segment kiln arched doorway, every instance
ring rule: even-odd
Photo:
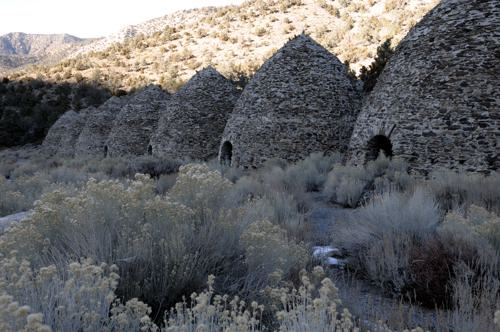
[[[374,136],[367,142],[365,160],[370,161],[376,160],[379,156],[382,152],[386,157],[390,158],[393,156],[392,143],[388,137],[384,135],[379,134]]]
[[[225,141],[222,145],[220,155],[220,161],[221,165],[226,166],[231,166],[232,162],[232,156],[233,148],[232,144],[228,141]]]

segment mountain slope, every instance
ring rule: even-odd
[[[0,69],[11,69],[23,66],[29,64],[38,63],[46,61],[50,61],[55,62],[67,56],[92,40],[81,39],[77,37],[66,34],[28,34],[19,32],[15,32],[0,36]]]
[[[175,12],[175,13],[152,19],[139,24],[131,25],[124,27],[117,32],[103,38],[101,38],[78,49],[71,55],[72,57],[90,52],[97,52],[105,50],[115,43],[122,43],[140,35],[148,36],[154,33],[162,30],[169,26],[177,26],[183,24],[192,24],[202,16],[208,15],[214,13],[218,10],[216,7],[207,7],[203,8],[186,10]]]
[[[170,90],[174,90],[201,68],[211,65],[225,75],[231,77],[251,74],[268,58],[287,41],[295,35],[305,32],[357,71],[363,65],[369,64],[375,55],[377,46],[391,37],[395,46],[416,23],[439,1],[437,0],[269,0],[253,0],[241,5],[181,12],[149,22],[149,35],[128,31],[136,37],[126,38],[126,30],[122,31],[122,42],[113,44],[104,50],[100,50],[110,42],[101,41],[88,47],[82,54],[54,66],[19,73],[13,77],[40,76],[50,80],[82,81],[87,80],[100,83],[115,91],[119,89],[127,90],[152,83],[159,84]],[[86,53],[89,49],[101,51],[93,51]]]

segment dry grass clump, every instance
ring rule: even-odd
[[[465,209],[472,204],[483,207],[490,211],[500,214],[500,174],[497,172],[493,172],[488,175],[473,173],[459,173],[447,170],[439,170],[431,173],[426,184],[435,195],[442,208],[447,211],[458,209]]]
[[[407,274],[410,264],[410,244],[417,238],[423,238],[432,232],[439,222],[440,214],[432,198],[423,191],[419,190],[409,196],[404,194],[394,193],[386,194],[360,209],[338,232],[335,236],[335,241],[349,253],[351,266],[361,271],[370,279],[376,282],[383,287],[399,294],[404,291],[404,287],[408,284]]]
[[[454,326],[452,330],[464,331],[477,330],[488,330],[492,328],[492,314],[500,300],[500,275],[499,271],[500,255],[498,248],[498,217],[482,208],[472,206],[467,217],[453,213],[447,214],[442,223],[443,214],[432,194],[422,188],[418,188],[412,193],[387,193],[361,208],[346,221],[334,236],[334,243],[341,246],[348,255],[349,267],[375,283],[391,294],[401,296],[413,302],[433,308],[438,307],[452,310],[448,317],[448,323]]]
[[[324,187],[323,192],[329,201],[348,207],[357,207],[365,193],[372,193],[379,194],[392,191],[403,191],[409,189],[413,184],[411,178],[408,173],[408,165],[402,160],[398,158],[389,159],[382,152],[377,159],[369,162],[363,166],[355,166],[336,164],[328,174]]]
[[[82,178],[77,177],[73,178],[65,177],[66,173],[63,174],[64,170],[59,171],[58,170],[46,172],[39,172],[31,176],[20,176],[13,179],[6,179],[0,176],[0,216],[7,215],[28,210],[32,208],[35,201],[40,198],[42,194],[60,188],[71,187]]]
[[[232,190],[231,198],[234,203],[247,205],[249,213],[253,218],[268,220],[287,230],[293,237],[301,239],[306,237],[305,214],[310,207],[310,198],[306,193],[321,191],[328,173],[341,158],[339,155],[325,156],[321,153],[313,153],[305,159],[289,165],[284,160],[269,160],[263,168],[254,173],[243,175],[239,172],[228,169],[223,170],[226,176],[238,178]]]
[[[365,171],[364,167],[346,166],[338,165],[328,174],[328,178],[325,184],[324,194],[330,199],[328,200],[350,207],[355,207],[360,199],[368,184],[371,180],[371,178]]]
[[[7,157],[0,162],[0,169],[4,170],[0,176],[0,216],[7,215],[31,209],[35,201],[45,193],[60,189],[71,191],[82,187],[91,177],[100,180],[128,178],[133,178],[136,173],[147,174],[158,179],[158,192],[164,192],[166,187],[172,187],[172,179],[168,185],[166,179],[170,177],[175,179],[174,175],[185,161],[175,160],[150,156],[143,156],[128,158],[80,159],[81,158],[70,159],[44,158],[39,151],[32,151],[32,156],[26,160],[16,157],[18,161],[12,160],[13,156],[19,156],[15,153],[11,154],[4,151],[3,155]]]
[[[469,207],[468,212],[458,211],[454,211],[447,213],[441,226],[441,230],[453,232],[460,235],[465,238],[474,238],[485,239],[489,241],[491,245],[500,251],[500,217],[494,213],[488,211],[484,208],[473,205]]]

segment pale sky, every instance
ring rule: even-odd
[[[13,32],[37,33],[41,34],[50,33],[68,33],[80,37],[101,37],[115,32],[128,25],[140,23],[149,19],[159,17],[178,10],[209,6],[219,6],[233,4],[240,4],[244,0],[0,0],[0,35]]]

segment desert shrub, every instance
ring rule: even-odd
[[[244,206],[244,213],[242,217],[245,223],[250,223],[257,220],[267,220],[287,231],[287,234],[297,239],[303,239],[307,230],[304,215],[298,209],[298,204],[293,197],[285,193],[273,192],[275,193],[267,193],[266,196],[256,198],[248,200]]]
[[[486,239],[496,248],[500,251],[500,219],[496,214],[489,212],[484,208],[473,205],[468,209],[467,213],[456,211],[449,212],[445,217],[440,229],[444,231],[450,231],[460,235],[465,238],[478,237]]]
[[[4,215],[28,210],[32,208],[34,202],[40,198],[43,193],[49,192],[58,188],[75,189],[80,187],[91,177],[102,179],[106,178],[105,174],[97,173],[89,174],[89,169],[84,166],[85,162],[81,160],[62,160],[55,158],[43,158],[39,155],[39,151],[30,151],[32,154],[31,158],[24,160],[21,153],[18,161],[14,164],[8,178],[0,177],[0,216]]]
[[[45,195],[35,209],[32,220],[11,228],[8,239],[3,245],[10,247],[27,235],[23,232],[31,222],[37,225],[35,235],[40,240],[35,240],[20,253],[36,265],[48,265],[88,256],[96,261],[115,263],[121,268],[122,276],[119,292],[127,298],[139,297],[147,300],[153,305],[158,306],[166,295],[174,298],[188,286],[196,288],[198,278],[202,278],[205,269],[211,267],[209,261],[222,254],[210,255],[210,250],[205,250],[201,257],[200,247],[204,241],[215,241],[214,233],[223,231],[214,219],[211,224],[205,225],[195,218],[195,212],[183,205],[167,197],[163,199],[154,197],[154,182],[146,177],[139,177],[135,180],[124,184],[117,181],[89,181],[83,190],[73,197],[68,192],[60,191]],[[220,250],[226,243],[221,236],[225,232],[219,234],[214,250]],[[230,221],[220,219],[220,223],[227,222],[227,227],[231,227]],[[235,235],[230,230],[227,235]],[[206,246],[212,247],[212,242]],[[229,219],[231,215],[224,216]]]
[[[177,177],[177,174],[173,173],[174,174],[161,174],[156,183],[156,192],[161,195],[165,195],[174,185],[176,181]]]
[[[45,192],[55,189],[57,186],[51,183],[49,177],[45,174],[39,173],[33,176],[23,176],[10,180],[0,177],[0,215],[2,216],[28,210],[32,208],[34,202]]]
[[[43,194],[35,206],[33,215],[24,222],[13,226],[0,236],[0,255],[12,255],[19,260],[28,260],[31,268],[35,270],[48,266],[54,266],[64,276],[68,271],[69,263],[85,257],[95,261],[118,266],[121,277],[116,289],[116,294],[125,301],[137,298],[151,306],[155,317],[160,317],[163,312],[184,295],[201,289],[207,274],[212,273],[221,277],[219,289],[248,298],[259,296],[259,287],[267,286],[271,266],[267,269],[254,269],[255,260],[264,258],[272,260],[274,268],[281,267],[283,277],[289,276],[302,267],[307,259],[307,252],[304,246],[296,243],[279,225],[261,222],[257,225],[271,225],[264,234],[258,226],[251,226],[259,220],[245,217],[245,207],[233,206],[228,199],[232,183],[205,165],[192,164],[180,167],[175,185],[163,196],[157,196],[155,190],[156,183],[146,175],[137,175],[134,180],[112,180],[98,181],[91,178],[80,190],[62,189]],[[261,235],[266,241],[258,241]]]
[[[342,309],[337,289],[331,280],[325,277],[325,273],[321,267],[315,267],[313,272],[309,274],[301,270],[301,278],[299,287],[285,286],[268,288],[265,292],[270,304],[270,310],[275,317],[273,321],[264,326],[262,314],[265,307],[254,301],[249,306],[237,297],[231,298],[226,295],[222,296],[215,294],[213,286],[214,282],[213,276],[209,276],[208,289],[198,294],[192,294],[191,299],[193,300],[190,306],[185,301],[177,304],[165,318],[165,331],[198,331],[202,330],[215,331],[265,331],[271,328],[281,331],[342,331],[346,332],[357,331],[353,318],[347,309]]]
[[[3,178],[0,178],[0,216],[8,215],[19,212],[24,211],[31,206],[30,204],[31,202],[21,192],[17,190]]]
[[[244,204],[249,201],[263,197],[265,191],[265,187],[263,183],[258,179],[254,177],[250,176],[243,176],[235,183],[231,190],[231,196],[234,204]]]
[[[497,171],[485,176],[485,175],[474,173],[458,173],[453,171],[439,170],[431,173],[426,184],[435,195],[442,209],[448,211],[462,208],[466,208],[472,204],[483,207],[490,211],[500,214],[500,175]]]
[[[362,272],[370,279],[380,284],[384,288],[400,294],[409,282],[406,273],[410,267],[410,251],[414,242],[432,233],[436,228],[440,218],[440,214],[436,204],[431,196],[422,190],[417,190],[413,194],[407,195],[399,193],[389,193],[362,207],[337,233],[334,241],[348,252],[350,265],[354,268]]]
[[[156,178],[166,174],[171,174],[177,172],[180,165],[186,162],[169,158],[150,156],[138,156],[133,158],[115,157],[108,157],[101,159],[97,159],[85,160],[81,167],[87,171],[93,173],[102,173],[114,178],[133,178],[137,173],[146,174]]]
[[[62,166],[49,171],[49,181],[52,183],[56,183],[69,184],[82,182],[86,182],[89,177],[88,173],[78,170]]]
[[[90,171],[97,172],[101,172],[113,178],[122,178],[130,176],[128,164],[128,160],[124,158],[112,158],[108,157],[100,160],[96,160],[88,165]]]
[[[386,153],[379,153],[376,159],[368,162],[365,166],[366,172],[368,177],[373,179],[374,178],[382,176],[388,171],[389,166],[391,166],[391,170],[395,170],[399,168],[403,168],[404,164],[401,163],[400,158],[393,163],[391,159],[384,154]]]
[[[266,161],[262,168],[258,172],[257,176],[261,181],[274,190],[281,191],[285,191],[297,194],[313,191],[319,191],[323,186],[328,172],[332,169],[334,164],[339,163],[341,159],[341,155],[325,155],[322,153],[312,153],[307,157],[290,165],[286,161],[279,159],[273,159]]]
[[[241,177],[245,175],[246,172],[242,169],[237,167],[229,166],[226,165],[220,162],[218,158],[213,158],[207,162],[207,166],[208,165],[210,169],[215,170],[221,173],[222,175],[233,183],[236,183]]]
[[[221,176],[218,172],[210,170],[207,165],[199,164],[191,164],[180,167],[176,183],[170,191],[170,196],[189,207],[196,209],[213,209],[220,208],[224,201],[228,191],[232,186],[231,182]]]
[[[255,172],[240,177],[231,189],[230,200],[232,205],[246,204],[254,220],[268,220],[286,229],[289,234],[302,239],[305,234],[305,214],[310,206],[310,198],[305,194],[309,191],[316,191],[322,189],[328,173],[337,162],[341,159],[339,155],[325,156],[320,153],[313,153],[305,159],[289,166],[285,161],[276,159],[267,161],[262,168]]]
[[[330,279],[324,277],[324,272],[322,268],[316,267],[311,275],[302,272],[301,283],[299,289],[291,288],[271,289],[272,293],[277,299],[279,295],[281,310],[277,312],[279,331],[357,331],[355,324],[349,311],[345,307],[342,311],[341,302],[338,295],[338,290]]]
[[[194,293],[191,295],[192,303],[190,306],[185,301],[176,304],[164,318],[165,331],[200,331],[204,330],[213,331],[259,331],[261,326],[260,320],[264,307],[253,301],[248,311],[245,303],[237,296],[231,299],[226,295],[222,296],[214,294],[214,275],[208,277],[208,288],[199,294]]]
[[[221,172],[222,175],[229,180],[234,183],[238,181],[243,175],[244,174],[243,170],[239,168],[231,167],[226,168],[222,167]]]
[[[296,237],[300,237],[303,233],[305,224],[304,225],[305,218],[301,206],[301,202],[297,201],[293,195],[281,192],[275,192],[277,193],[267,194],[262,200],[270,206],[271,215],[269,215],[269,220],[285,229]]]
[[[354,208],[358,203],[359,200],[365,189],[371,180],[371,176],[366,171],[364,167],[349,166],[337,165],[328,175],[323,192],[330,201]]]
[[[475,265],[466,264],[462,263],[455,266],[454,274],[455,276],[451,283],[453,295],[453,303],[454,309],[449,318],[451,330],[463,332],[470,331],[495,331],[495,322],[492,318],[494,312],[498,307],[500,300],[499,292],[500,286],[500,282],[498,270],[498,256],[494,257],[488,257],[480,254],[480,258],[475,261]],[[485,258],[490,258],[497,259],[497,261],[484,261]]]
[[[49,326],[43,324],[43,316],[38,313],[31,313],[31,309],[27,306],[20,306],[17,302],[13,301],[13,297],[6,294],[0,294],[0,329],[3,331],[20,331],[25,332],[25,331],[48,332],[52,331]]]
[[[489,303],[489,314],[494,309],[492,304],[499,299],[497,290],[499,279],[498,266],[499,260],[498,251],[485,240],[486,233],[479,233],[484,225],[492,235],[491,229],[496,226],[495,217],[483,210],[475,213],[483,222],[458,220],[455,215],[448,215],[445,222],[441,224],[441,212],[432,194],[419,188],[410,194],[388,193],[364,206],[345,223],[337,233],[334,241],[347,251],[349,266],[392,293],[401,295],[413,301],[431,307],[442,306],[459,310],[466,296],[478,295],[478,289],[483,289],[485,293],[481,295],[485,303]],[[479,319],[479,307],[484,308],[488,305],[484,304],[468,305],[462,309],[469,312],[472,320]],[[469,285],[463,283],[467,276]]]
[[[396,191],[401,192],[410,191],[414,190],[417,180],[408,174],[408,165],[402,160],[397,158],[393,158],[389,164],[383,176],[379,177],[374,180],[374,190],[376,194],[382,194],[386,192]]]
[[[286,177],[285,172],[286,164],[284,161],[284,165],[282,168],[278,163],[280,162],[276,159],[276,164],[269,163],[264,165],[264,167],[260,170],[259,174],[255,176],[259,181],[261,181],[266,188],[268,190],[286,192],[291,192],[293,187],[290,187],[288,181],[286,181]]]
[[[376,160],[371,161],[363,166],[354,166],[337,164],[329,173],[323,191],[326,198],[332,202],[340,204],[346,207],[356,207],[361,201],[365,201],[371,199],[373,195],[381,195],[387,192],[401,192],[412,189],[416,183],[408,173],[408,164],[403,160],[399,158],[389,158],[381,153]]]
[[[128,173],[131,174],[141,173],[142,174],[148,174],[153,177],[157,177],[163,174],[170,174],[176,172],[181,164],[181,161],[174,160],[167,158],[148,156],[141,156],[133,159],[129,162],[128,169]]]
[[[115,292],[119,279],[116,266],[108,266],[104,264],[96,265],[87,260],[81,263],[75,262],[70,263],[67,268],[67,275],[62,275],[54,265],[32,270],[28,261],[18,261],[14,258],[2,258],[0,262],[1,268],[0,277],[0,313],[7,307],[7,315],[0,314],[0,326],[2,330],[29,331],[76,331],[80,330],[93,331],[127,331],[148,330],[154,326],[148,316],[151,310],[148,306],[134,299],[122,304],[117,298]],[[28,325],[22,330],[24,324]]]
[[[261,37],[267,34],[268,32],[268,30],[264,27],[260,27],[255,30],[255,35],[258,35],[256,36]]]
[[[326,156],[321,153],[313,153],[305,159],[289,165],[284,160],[274,159],[266,161],[262,168],[250,176],[254,180],[253,185],[247,177],[241,184],[237,184],[243,194],[245,191],[244,184],[253,188],[247,193],[253,196],[260,195],[261,197],[266,196],[276,196],[276,193],[286,193],[292,196],[297,203],[300,212],[306,212],[310,206],[310,199],[306,194],[307,192],[318,191],[322,189],[328,173],[341,158],[340,155]]]
[[[452,297],[453,293],[452,280],[455,275],[456,266],[463,264],[474,264],[475,257],[478,255],[477,248],[466,241],[461,241],[448,236],[434,234],[430,234],[423,238],[419,238],[409,242],[408,251],[409,264],[408,265],[406,285],[404,287],[410,300],[415,300],[419,303],[432,308],[436,306],[449,308],[453,307]]]
[[[340,163],[341,159],[340,155],[325,156],[321,153],[313,153],[306,158],[286,168],[286,181],[289,187],[296,186],[296,191],[300,190],[304,192],[319,191],[321,190],[326,180],[327,175],[331,170],[335,164]]]
[[[308,260],[308,253],[305,246],[296,243],[288,237],[284,230],[268,221],[259,221],[251,225],[242,235],[241,240],[246,249],[246,262],[253,275],[254,279],[247,283],[248,289],[262,289],[267,285],[271,284],[271,279],[276,278],[276,274],[282,274],[290,278],[293,271],[298,272],[297,267],[304,266]],[[281,275],[278,280],[282,279]]]

